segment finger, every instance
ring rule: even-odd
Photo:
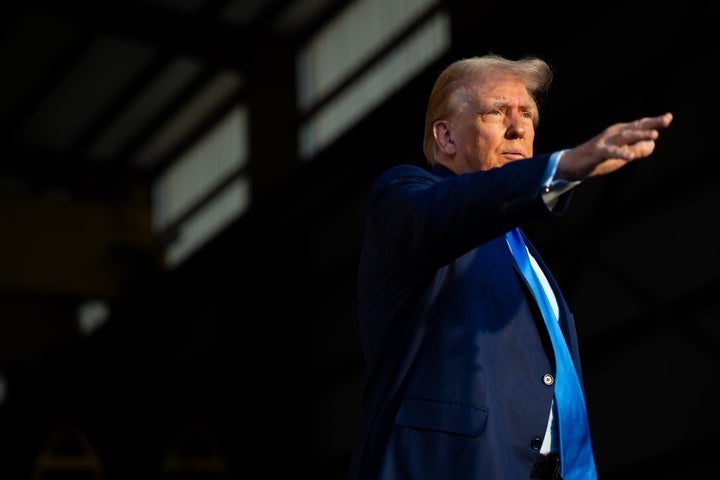
[[[658,139],[659,134],[658,130],[652,129],[624,128],[619,131],[610,139],[609,143],[616,146],[620,146],[631,145],[641,141]]]
[[[636,154],[632,150],[629,145],[626,144],[622,145],[608,145],[605,151],[602,155],[603,161],[612,160],[612,159],[619,160],[628,161],[632,160],[636,158]]]
[[[653,117],[646,117],[642,118],[630,123],[631,128],[641,129],[650,129],[663,128],[667,127],[671,123],[673,119],[673,115],[669,112],[662,115]]]
[[[644,140],[633,144],[628,147],[633,155],[633,159],[642,158],[649,156],[654,150],[656,145],[654,140]]]

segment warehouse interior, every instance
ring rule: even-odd
[[[596,460],[602,480],[704,478],[714,474],[714,441],[720,430],[716,382],[720,379],[720,253],[715,211],[720,204],[720,164],[712,158],[713,118],[696,113],[714,98],[711,68],[719,52],[713,33],[720,18],[717,5],[709,0],[667,3],[610,0],[571,11],[546,2],[499,3],[450,0],[113,0],[103,2],[34,0],[0,6],[0,135],[4,149],[0,166],[0,441],[2,478],[186,479],[289,478],[301,475],[336,480],[345,478],[360,414],[364,365],[357,331],[355,281],[366,199],[371,182],[384,169],[399,163],[424,164],[421,145],[425,103],[437,73],[453,59],[492,52],[508,56],[541,55],[556,73],[536,136],[537,153],[575,146],[612,123],[671,111],[675,118],[651,157],[612,175],[581,184],[566,215],[525,227],[562,287],[577,322]]]

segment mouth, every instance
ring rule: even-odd
[[[503,152],[502,155],[505,158],[509,160],[518,160],[523,159],[526,157],[523,153],[515,151],[511,151],[507,152]]]

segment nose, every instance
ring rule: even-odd
[[[509,139],[524,138],[526,131],[526,124],[520,112],[516,111],[512,111],[508,116],[508,126],[506,132],[506,137]]]

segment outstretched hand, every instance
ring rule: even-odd
[[[654,151],[655,141],[659,136],[659,129],[668,127],[674,118],[670,112],[656,117],[646,117],[630,122],[613,124],[591,139],[565,152],[559,161],[556,177],[568,180],[581,180],[586,178],[608,174],[617,170],[635,160],[649,156]]]

